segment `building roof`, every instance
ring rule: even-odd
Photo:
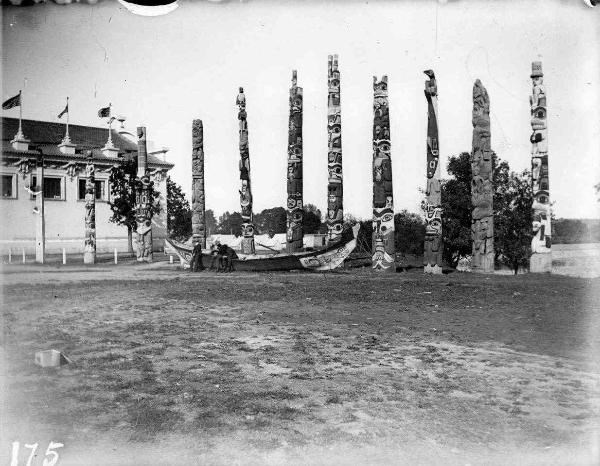
[[[22,131],[26,138],[34,145],[40,148],[45,156],[63,160],[85,160],[85,150],[92,150],[94,161],[114,163],[115,159],[107,157],[100,151],[105,146],[108,138],[108,128],[95,127],[69,124],[69,133],[71,142],[77,146],[75,156],[61,153],[58,146],[61,142],[65,134],[66,125],[62,123],[22,119]],[[19,123],[18,118],[2,117],[2,152],[11,155],[33,156],[37,155],[38,151],[18,151],[13,148],[10,142],[18,131]],[[112,128],[111,133],[114,146],[119,149],[119,155],[137,155],[137,144],[127,139]],[[172,168],[174,164],[166,162],[152,154],[148,154],[148,165],[167,168]]]

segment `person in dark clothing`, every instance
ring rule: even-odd
[[[234,250],[227,245],[225,243],[224,245],[220,245],[218,249],[219,265],[218,271],[229,272],[233,272],[233,260],[238,257]]]
[[[192,254],[192,260],[191,258],[190,268],[191,272],[197,272],[201,271],[205,269],[203,265],[202,258],[202,248],[200,242],[194,246]]]

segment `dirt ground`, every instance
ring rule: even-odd
[[[49,440],[62,443],[58,465],[286,464],[594,465],[600,461],[600,280],[547,275],[495,276],[456,273],[433,277],[414,271],[385,275],[362,269],[329,273],[223,274],[185,272],[167,263],[153,265],[5,267],[2,276],[3,376],[2,455],[11,455],[11,442],[20,441],[19,466],[27,460],[23,444],[39,443],[39,452],[32,465],[40,465]],[[35,366],[34,352],[51,348],[63,351],[73,363],[54,369]]]

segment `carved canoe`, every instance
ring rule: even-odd
[[[305,269],[319,271],[332,270],[340,266],[356,247],[358,232],[360,225],[356,224],[352,229],[348,238],[325,248],[326,249],[291,254],[281,253],[270,255],[251,255],[245,256],[238,253],[238,259],[234,259],[233,263],[235,271],[284,271]],[[170,239],[165,239],[165,253],[174,252],[182,260],[185,265],[189,266],[192,256],[193,246]],[[210,250],[203,250],[202,257],[204,266],[208,267],[211,261]]]

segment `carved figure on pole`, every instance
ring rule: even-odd
[[[86,175],[85,190],[85,233],[84,256],[84,264],[94,264],[96,259],[96,236],[95,213],[95,167],[93,163],[93,154],[90,149],[87,153]]]
[[[302,133],[303,89],[297,86],[297,72],[293,69],[289,101],[290,106],[288,148],[287,203],[287,252],[291,253],[301,251],[303,244],[303,150]]]
[[[338,68],[338,55],[328,56],[328,205],[326,222],[328,229],[328,237],[330,242],[340,241],[343,228],[343,182],[342,159],[340,80],[340,74]]]
[[[241,231],[242,235],[241,248],[243,254],[255,254],[254,234],[254,230],[252,208],[252,197],[250,179],[250,167],[246,105],[246,98],[242,87],[240,87],[236,102],[238,106],[240,162],[239,164],[241,185],[240,194],[240,199],[242,222]]]
[[[204,165],[203,136],[203,125],[202,120],[197,119],[193,121],[192,130],[192,146],[193,150],[192,157],[192,242],[195,247],[199,243],[202,248],[206,248],[205,211]]]
[[[391,272],[395,272],[394,214],[392,179],[390,131],[387,80],[387,76],[383,76],[378,83],[376,76],[373,83],[374,95],[373,154],[373,204],[372,265],[373,269]]]
[[[551,241],[551,211],[549,190],[548,150],[547,139],[547,120],[546,95],[543,80],[542,62],[532,62],[532,71],[531,76],[533,88],[530,100],[532,134],[530,140],[532,144],[532,157],[533,229],[534,237],[532,238],[530,264],[529,272],[551,272],[552,268]]]
[[[494,239],[492,165],[491,134],[490,129],[490,103],[488,93],[478,78],[473,85],[473,108],[472,115],[473,135],[472,152],[470,157],[472,174],[471,189],[472,217],[472,272],[494,273]]]
[[[151,183],[147,168],[146,127],[137,127],[138,143],[138,155],[136,185],[136,201],[137,241],[137,260],[140,261],[152,262],[153,258],[152,247],[152,235],[151,202],[150,195]]]
[[[422,206],[425,216],[425,227],[424,256],[423,260],[425,273],[442,274],[442,254],[443,250],[442,233],[442,218],[440,176],[438,134],[437,83],[433,70],[427,70],[423,72],[430,78],[425,83],[425,95],[428,105],[427,153],[427,171],[426,200]]]

